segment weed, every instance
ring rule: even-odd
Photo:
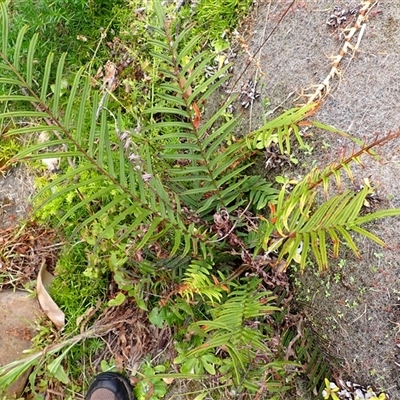
[[[340,390],[338,386],[332,382],[328,382],[330,381],[327,379],[325,379],[325,388],[322,394],[324,398],[324,399],[328,399],[339,400],[339,398],[336,393]]]
[[[100,276],[95,280],[85,275],[84,272],[87,267],[86,249],[81,245],[75,245],[72,249],[66,247],[61,254],[56,267],[56,277],[52,284],[50,292],[53,298],[64,312],[68,321],[65,328],[67,332],[74,332],[77,328],[77,319],[82,315],[90,308],[95,306],[99,299],[105,298],[105,285],[106,281]]]
[[[340,282],[340,281],[342,278],[341,274],[339,273],[335,273],[333,277],[334,282],[336,283]]]
[[[91,59],[93,55],[93,51],[100,36],[100,29],[111,28],[117,29],[117,26],[109,26],[109,22],[118,10],[117,6],[122,4],[121,0],[111,3],[103,1],[90,2],[79,0],[68,1],[32,0],[13,1],[9,9],[13,20],[13,26],[11,32],[11,39],[15,40],[19,30],[25,26],[29,26],[29,32],[39,34],[39,39],[42,43],[36,55],[36,62],[40,65],[39,60],[45,60],[49,51],[56,51],[60,54],[64,52],[69,52],[68,62],[70,66],[78,67]],[[24,54],[28,49],[23,47]]]
[[[0,154],[0,171],[4,168],[6,164],[10,164],[10,162],[15,155],[20,151],[21,147],[21,146],[16,139],[17,138],[9,138],[3,139],[2,137],[1,142],[2,144]]]

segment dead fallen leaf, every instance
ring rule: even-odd
[[[46,289],[54,278],[54,276],[47,271],[46,266],[46,262],[43,260],[37,279],[37,290],[38,300],[41,307],[44,312],[57,328],[57,329],[61,329],[65,324],[65,316],[61,309],[57,305],[54,301],[49,294]]]

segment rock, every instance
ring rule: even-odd
[[[34,335],[33,323],[37,316],[40,312],[40,308],[36,299],[30,297],[28,293],[23,291],[4,290],[0,292],[0,317],[2,334],[0,337],[0,365],[3,366],[24,356],[23,351],[31,347],[31,340]],[[28,371],[23,375],[8,388],[8,395],[12,396],[15,395],[19,398],[26,384],[30,371]]]

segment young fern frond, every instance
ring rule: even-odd
[[[222,293],[228,289],[223,285],[218,284],[218,280],[214,277],[214,283],[211,279],[211,267],[208,263],[201,261],[193,260],[186,270],[185,275],[178,291],[180,295],[190,301],[192,301],[196,295],[200,296],[202,299],[206,298],[213,304],[222,300]]]
[[[262,318],[280,309],[273,304],[276,298],[271,292],[257,290],[257,286],[261,283],[257,280],[249,280],[246,285],[241,285],[229,294],[226,300],[218,306],[211,310],[212,319],[208,320],[197,321],[193,325],[194,332],[202,332],[204,336],[204,342],[199,346],[188,352],[187,357],[200,356],[205,353],[214,348],[224,348],[229,354],[233,362],[233,379],[238,385],[248,364],[252,362],[256,352],[260,350],[263,354],[268,353],[268,349],[263,341],[265,338],[263,333],[256,328],[251,328],[251,322]]]

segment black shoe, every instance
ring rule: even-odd
[[[135,398],[132,392],[133,389],[129,382],[127,378],[122,375],[118,373],[110,372],[104,372],[106,373],[101,373],[95,377],[89,388],[85,398],[87,400],[134,400]]]

